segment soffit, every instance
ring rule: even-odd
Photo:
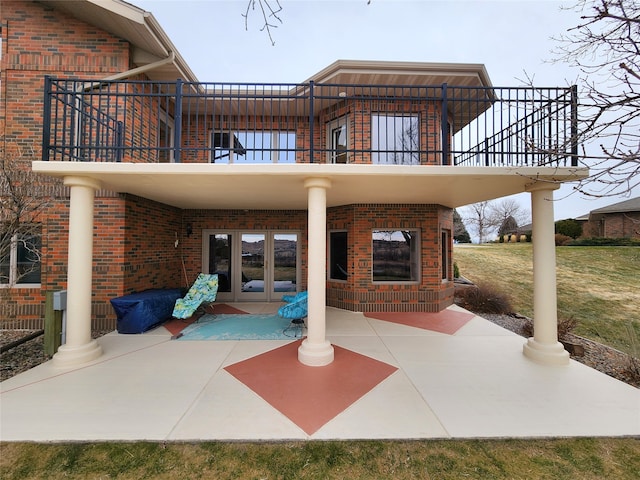
[[[183,209],[246,209],[303,210],[307,208],[307,190],[304,185],[308,178],[325,178],[330,180],[331,188],[327,190],[327,207],[354,204],[438,204],[453,208],[527,191],[534,182],[562,182],[584,178],[587,169],[563,168],[504,168],[476,167],[306,164],[284,165],[161,164],[54,162],[33,162],[34,171],[57,177],[80,176],[95,179],[107,190],[131,194]]]
[[[438,86],[444,83],[454,86],[477,87],[491,87],[491,82],[483,64],[408,62],[377,61],[339,60],[307,79],[318,83],[337,84],[352,84],[375,85]]]

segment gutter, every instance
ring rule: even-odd
[[[165,65],[174,62],[175,58],[175,53],[171,50],[168,57],[152,63],[122,72],[104,78],[100,81],[113,81],[131,77],[135,75],[149,71]]]

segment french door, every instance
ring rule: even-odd
[[[220,230],[204,230],[203,235],[203,271],[207,273],[217,273],[219,281],[218,299],[225,301],[279,301],[284,293],[297,291],[299,281],[299,232]]]

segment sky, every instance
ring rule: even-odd
[[[127,0],[133,4],[152,13],[199,80],[206,82],[298,83],[304,81],[338,59],[403,61],[484,64],[494,86],[523,86],[530,77],[538,87],[566,86],[575,83],[579,73],[565,63],[553,63],[553,50],[559,45],[555,39],[579,22],[579,14],[568,8],[574,1],[538,0],[372,0],[369,5],[366,0],[279,0],[282,11],[277,14],[283,23],[273,20],[277,27],[272,30],[273,46],[265,30],[261,31],[263,21],[259,10],[250,11],[246,29],[244,15],[249,0]],[[576,218],[594,209],[622,201],[629,197],[590,199],[573,191],[572,185],[565,185],[555,192],[555,219]],[[530,210],[530,194],[513,196],[525,209]],[[640,195],[636,190],[632,196]]]

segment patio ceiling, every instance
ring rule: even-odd
[[[328,178],[333,186],[327,191],[327,206],[374,203],[405,204],[439,204],[453,208],[469,204],[524,192],[535,182],[563,182],[577,180],[586,176],[588,170],[577,168],[545,168],[535,167],[513,168],[433,166],[302,164],[237,165],[192,164],[100,163],[60,162],[33,162],[33,171],[56,177],[79,176],[95,179],[107,190],[131,194],[183,209],[248,209],[303,210],[307,208],[307,191],[303,184],[307,178]]]

